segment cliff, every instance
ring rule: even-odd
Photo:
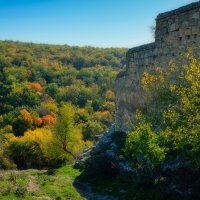
[[[199,1],[188,5],[172,11],[164,13],[158,15],[156,19],[155,42],[150,44],[140,46],[128,50],[126,57],[127,66],[125,71],[119,74],[116,80],[116,103],[115,130],[125,132],[131,129],[131,121],[134,116],[136,109],[145,107],[145,96],[140,83],[140,80],[144,71],[150,71],[156,67],[159,66],[167,69],[171,60],[177,65],[181,65],[185,62],[182,56],[191,47],[195,56],[200,57],[200,3]]]

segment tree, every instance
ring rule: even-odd
[[[49,125],[54,123],[55,121],[55,117],[49,114],[47,115],[46,115],[42,117],[42,121],[44,125]]]
[[[63,152],[69,155],[74,159],[76,158],[76,156],[72,149],[68,148],[70,147],[70,143],[75,143],[77,138],[75,134],[76,130],[74,126],[74,114],[75,116],[74,107],[69,103],[68,103],[64,105],[63,104],[59,111],[56,121],[54,125],[53,130],[54,135],[57,140],[59,145],[60,145]]]
[[[36,91],[37,92],[41,93],[43,90],[42,85],[41,87],[40,83],[36,82],[32,82],[31,84],[30,82],[30,88]]]
[[[15,132],[15,135],[19,136],[23,135],[25,131],[34,127],[40,126],[42,122],[42,119],[37,116],[34,114],[29,112],[25,109],[21,109],[23,110],[20,110],[19,116],[13,120],[13,125],[12,123],[14,134]]]
[[[98,136],[104,132],[105,130],[105,126],[104,126],[100,123],[93,121],[89,121],[83,125],[83,134],[84,140],[93,140],[97,139],[97,135]]]
[[[62,97],[58,86],[56,83],[52,83],[48,84],[48,85],[45,90],[46,93],[51,96],[51,97],[57,101],[60,101]]]
[[[127,157],[128,155],[130,162],[131,160],[131,164],[136,165],[136,163],[145,162],[149,162],[149,167],[153,168],[155,167],[163,161],[165,157],[165,148],[162,148],[159,144],[158,140],[158,136],[154,131],[153,133],[152,128],[150,124],[144,123],[140,123],[135,129],[134,131],[129,133],[127,137],[125,146],[124,151],[126,155]]]

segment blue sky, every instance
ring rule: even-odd
[[[154,25],[156,17],[158,13],[168,11],[193,2],[196,0],[0,0],[0,40],[14,40],[41,43],[62,44],[85,46],[114,47],[131,47],[154,41],[153,40],[153,35],[150,27]]]

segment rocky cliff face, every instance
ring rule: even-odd
[[[116,131],[126,131],[130,130],[131,126],[131,121],[137,108],[145,107],[145,97],[141,87],[140,80],[144,71],[150,71],[156,67],[159,66],[167,69],[171,60],[178,65],[185,63],[184,59],[182,55],[185,54],[188,48],[192,48],[194,55],[200,57],[200,1],[193,3],[188,5],[172,11],[160,14],[157,16],[156,21],[155,42],[153,43],[130,49],[127,53],[127,66],[126,70],[118,75],[115,88],[116,92],[116,117],[115,121],[116,127],[115,126]]]

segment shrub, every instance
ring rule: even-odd
[[[24,136],[17,137],[13,135],[7,135],[8,143],[8,147],[10,155],[10,156],[15,162],[19,168],[25,168],[34,167],[39,168],[43,166],[49,165],[49,163],[52,163],[51,159],[55,159],[55,157],[52,158],[50,152],[49,154],[49,149],[52,148],[53,137],[50,131],[42,128],[40,128],[33,131],[28,130],[30,131],[25,132]]]
[[[152,127],[148,124],[142,123],[137,126],[134,131],[129,133],[126,140],[124,151],[125,155],[129,158],[132,164],[134,165],[137,163],[147,162],[150,168],[153,168],[160,164],[164,159],[165,157],[165,149],[159,145],[158,139],[158,135],[154,132],[152,131]]]
[[[38,143],[34,141],[15,141],[11,143],[9,147],[11,157],[15,162],[17,164],[18,168],[36,168],[40,167],[44,165],[45,161],[44,155]]]
[[[7,155],[5,155],[5,151],[4,153],[3,149],[0,149],[0,169],[15,169],[16,167],[16,166],[13,162],[13,161],[9,159]]]
[[[89,121],[83,125],[83,136],[84,140],[93,140],[97,139],[97,136],[101,134],[105,131],[105,127],[100,123],[93,121]]]

